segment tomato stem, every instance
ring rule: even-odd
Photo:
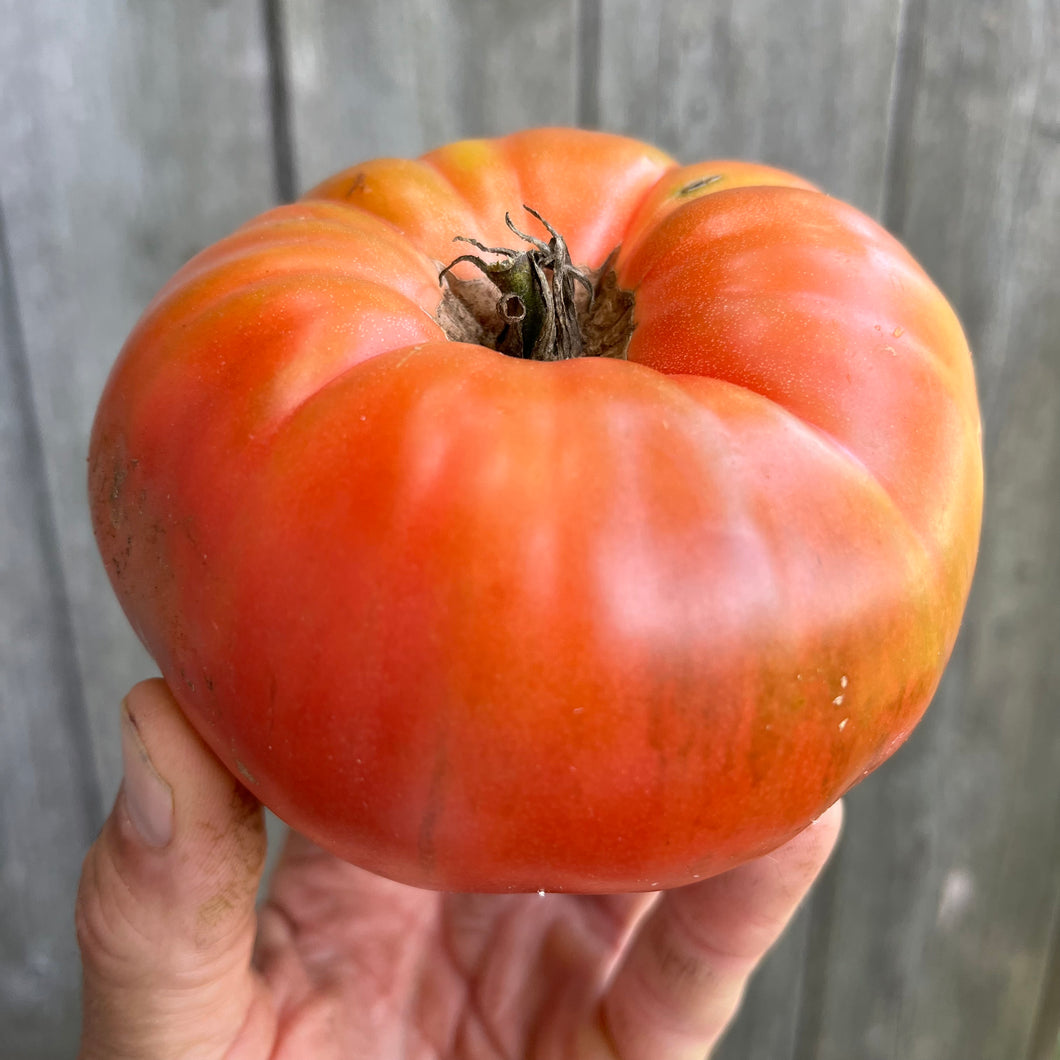
[[[449,305],[448,319],[471,313],[481,330],[478,340],[512,357],[545,361],[555,361],[593,355],[623,357],[632,327],[632,294],[618,290],[611,267],[614,253],[596,275],[574,265],[563,237],[534,208],[524,205],[525,210],[540,221],[551,237],[547,243],[518,229],[507,213],[505,218],[508,228],[531,247],[520,252],[507,247],[490,247],[470,237],[457,236],[455,241],[467,243],[483,253],[496,256],[499,260],[488,261],[476,254],[462,254],[441,270],[439,279],[463,307],[456,311]],[[494,293],[483,312],[481,290],[475,295],[473,281],[460,280],[451,270],[460,262],[468,262],[480,270]],[[446,328],[451,338],[464,338],[464,328]],[[579,286],[585,294],[579,299]]]

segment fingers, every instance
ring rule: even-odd
[[[610,985],[603,1003],[601,1035],[606,1039],[606,1053],[627,1060],[701,1060],[719,1038],[736,1011],[750,974],[783,930],[825,864],[837,841],[842,819],[841,803],[834,806],[813,825],[771,854],[699,884],[666,893],[642,925]]]
[[[263,986],[250,970],[256,890],[264,861],[265,843],[261,809],[189,727],[162,681],[150,681],[134,687],[122,708],[123,782],[111,814],[85,859],[75,917],[84,970],[83,1058],[226,1056],[237,1040],[250,1050],[231,1055],[261,1056],[273,1029]]]

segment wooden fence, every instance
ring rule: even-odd
[[[80,864],[119,784],[118,701],[133,681],[154,671],[114,603],[89,530],[84,490],[86,436],[103,379],[124,336],[156,288],[190,255],[256,213],[343,165],[382,154],[411,155],[448,140],[548,123],[601,127],[651,140],[682,159],[745,156],[795,170],[874,215],[906,242],[958,308],[975,353],[984,417],[988,500],[977,580],[954,660],[925,722],[898,756],[850,796],[847,833],[832,868],[751,989],[740,1021],[716,1055],[724,1060],[1056,1060],[1060,999],[1060,1],[1044,0],[538,0],[0,0],[0,1055],[10,1059],[71,1057],[77,1036],[79,974],[70,913]]]

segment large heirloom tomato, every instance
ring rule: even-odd
[[[98,544],[119,599],[191,721],[228,767],[279,816],[343,858],[407,883],[442,889],[606,891],[672,887],[722,870],[783,843],[895,750],[927,707],[954,643],[974,568],[982,504],[980,430],[971,358],[955,313],[907,252],[873,221],[794,176],[729,160],[682,167],[656,149],[614,135],[554,129],[447,145],[415,161],[379,159],[338,174],[295,203],[269,211],[194,258],[159,292],[128,340],[104,391],[91,439],[90,494]]]

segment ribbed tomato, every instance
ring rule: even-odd
[[[726,869],[786,841],[899,746],[929,703],[954,642],[974,569],[982,504],[980,430],[971,357],[954,311],[905,250],[869,218],[791,175],[739,162],[680,165],[648,145],[605,134],[553,129],[448,145],[415,161],[377,160],[336,175],[296,203],[269,211],[194,258],[159,293],[127,341],[103,394],[90,445],[90,494],[99,547],[122,605],[195,727],[245,784],[288,823],[348,860],[404,882],[442,889],[607,891],[671,887]],[[521,276],[537,283],[551,310],[571,303],[579,357],[531,346]]]

